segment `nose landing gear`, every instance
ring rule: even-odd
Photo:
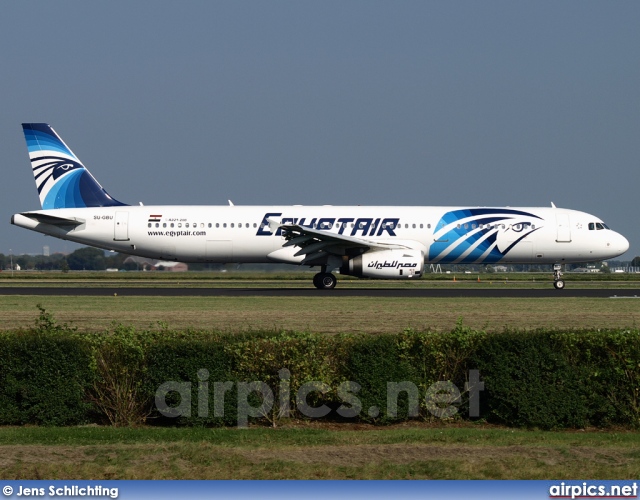
[[[554,285],[555,289],[560,290],[565,288],[565,282],[562,278],[563,273],[562,272],[562,264],[554,264],[553,270],[554,272]]]

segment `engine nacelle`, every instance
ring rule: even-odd
[[[422,273],[424,262],[424,253],[419,250],[408,249],[404,250],[388,250],[368,252],[362,255],[352,258],[340,268],[340,274],[349,275],[360,277],[382,279],[405,279],[409,278],[420,277]]]

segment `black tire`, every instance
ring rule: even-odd
[[[558,280],[554,281],[554,285],[555,289],[560,290],[564,289],[565,287],[565,281],[560,279],[561,280]]]
[[[319,289],[322,288],[321,281],[322,273],[318,273],[314,275],[313,279],[313,283],[315,287]]]
[[[319,273],[314,276],[313,281],[314,285],[319,289],[327,290],[335,288],[337,281],[336,277],[330,273]]]

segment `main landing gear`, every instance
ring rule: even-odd
[[[332,289],[336,287],[337,281],[336,277],[331,273],[326,272],[326,267],[323,266],[322,271],[313,276],[313,283],[316,288],[321,289]]]
[[[565,282],[562,278],[563,273],[561,272],[562,268],[562,264],[554,264],[554,285],[555,289],[560,290],[565,288]]]

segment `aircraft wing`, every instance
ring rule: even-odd
[[[315,229],[297,224],[282,224],[269,218],[269,225],[272,232],[280,228],[287,240],[282,247],[296,246],[300,248],[295,257],[304,255],[302,265],[325,265],[329,255],[341,256],[346,255],[358,255],[372,249],[411,249],[406,245],[389,242],[376,241],[339,234],[326,230]]]

